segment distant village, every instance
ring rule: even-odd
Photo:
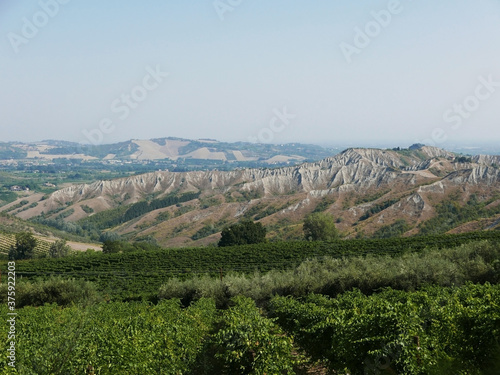
[[[30,188],[26,186],[24,186],[14,185],[10,187],[10,191],[17,192],[26,191],[30,191]],[[47,182],[43,184],[43,186],[48,187],[55,188],[56,186],[57,185]]]

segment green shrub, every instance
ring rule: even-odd
[[[209,346],[213,347],[214,359],[212,366],[204,368],[203,374],[253,374],[257,375],[272,374],[293,374],[292,339],[284,335],[282,330],[270,320],[263,317],[251,299],[242,297],[238,297],[232,300],[233,305],[229,310],[225,311],[221,320],[219,331],[211,337]]]
[[[311,241],[325,241],[337,239],[339,236],[338,232],[336,228],[334,220],[332,216],[327,213],[317,212],[309,215],[305,218],[303,226],[304,236],[306,240]]]
[[[325,257],[322,259],[308,260],[291,270],[273,270],[266,273],[256,272],[250,275],[231,273],[225,275],[222,281],[208,276],[196,277],[183,281],[172,279],[160,288],[159,294],[160,298],[182,298],[185,304],[202,297],[216,298],[218,306],[225,306],[230,298],[236,296],[244,296],[249,297],[260,303],[267,301],[274,295],[289,295],[300,297],[312,293],[318,293],[334,296],[356,288],[367,294],[371,294],[381,288],[390,287],[400,290],[411,291],[428,285],[451,286],[463,285],[467,282],[482,283],[489,282],[496,283],[500,282],[500,245],[482,241],[466,244],[453,249],[429,250],[419,253],[409,253],[397,257],[379,256],[340,258]]]
[[[18,260],[29,259],[33,257],[35,248],[37,245],[37,240],[31,233],[27,232],[23,232],[15,235],[16,241],[15,245],[10,248],[9,253],[9,259],[14,260]]]
[[[433,374],[494,374],[500,362],[500,311],[498,305],[500,298],[500,286],[469,284],[459,288],[432,287],[416,292],[402,292],[389,289],[368,297],[358,291],[348,292],[333,299],[312,295],[301,301],[292,298],[274,297],[270,304],[270,315],[277,318],[279,323],[313,359],[324,362],[333,373],[368,374],[379,374],[384,373],[416,375]]]
[[[182,281],[177,278],[169,279],[165,284],[160,287],[158,294],[158,299],[180,299],[182,304],[185,306],[189,306],[194,301],[203,298],[212,298],[215,302],[217,307],[220,308],[227,306],[228,301],[230,297],[228,293],[226,284],[219,281],[208,276],[203,276]]]
[[[255,223],[250,220],[242,220],[240,223],[234,224],[230,226],[223,229],[221,234],[221,238],[218,244],[220,248],[221,247],[250,244],[257,244],[263,242],[265,242],[266,230],[259,222]]]
[[[410,229],[409,225],[407,223],[405,219],[399,219],[393,223],[382,227],[375,232],[373,236],[375,238],[387,238],[398,237],[402,235]]]
[[[57,374],[85,374],[114,375],[161,374],[169,375],[190,374],[201,352],[203,345],[213,326],[216,316],[216,311],[213,301],[202,300],[186,309],[181,308],[178,301],[163,301],[155,306],[145,303],[101,303],[86,307],[72,306],[61,308],[55,305],[47,305],[36,308],[26,307],[16,322],[16,334],[19,339],[19,343],[16,348],[16,365],[17,373],[42,375]],[[7,354],[0,358],[0,373],[10,374],[6,363]],[[0,340],[0,351],[7,353],[7,340]],[[6,316],[7,308],[4,304],[0,309],[1,314]],[[5,328],[8,324],[3,324],[0,333],[7,337]]]
[[[90,214],[94,212],[94,209],[91,207],[87,205],[81,205],[81,208],[85,213]]]
[[[52,258],[58,258],[67,256],[71,253],[71,249],[67,244],[65,240],[57,240],[57,241],[51,244],[49,248],[48,256]]]
[[[73,304],[90,304],[102,300],[94,284],[81,280],[54,278],[48,280],[36,282],[18,282],[16,285],[16,307],[20,308],[26,306],[42,306],[45,304],[50,304],[55,303],[62,306]],[[7,284],[0,284],[0,299],[1,303],[7,303]]]

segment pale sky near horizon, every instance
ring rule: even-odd
[[[337,1],[233,0],[151,1],[1,0],[0,8],[0,141],[31,141],[57,139],[86,143],[110,143],[132,139],[147,139],[173,136],[192,139],[212,138],[224,141],[290,142],[364,145],[383,143],[403,146],[419,142],[445,147],[450,143],[473,144],[500,141],[500,0],[447,0]]]

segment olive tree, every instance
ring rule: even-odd
[[[249,220],[244,220],[239,223],[227,227],[222,230],[222,236],[218,244],[219,247],[230,246],[235,245],[254,244],[258,243],[265,242],[266,230],[260,222],[255,223]]]
[[[313,241],[318,241],[333,240],[339,237],[338,231],[337,231],[333,217],[327,213],[317,212],[309,215],[305,218],[303,226],[304,236],[306,240]]]
[[[37,241],[35,237],[31,233],[27,232],[22,232],[15,235],[16,241],[15,245],[10,247],[9,254],[9,259],[14,260],[31,259],[34,255],[34,250],[37,245]]]

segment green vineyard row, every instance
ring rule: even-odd
[[[56,305],[47,305],[38,308],[28,307],[18,310],[19,316],[16,322],[16,372],[9,368],[7,354],[7,340],[0,340],[0,347],[3,354],[0,359],[0,373],[5,374],[29,374],[38,375],[61,374],[130,374],[184,374],[195,363],[197,356],[200,352],[205,338],[213,328],[216,315],[215,304],[208,300],[201,300],[187,309],[182,310],[179,303],[173,300],[153,306],[147,304],[123,303],[98,304],[85,308],[74,306],[62,309]],[[7,324],[1,324],[0,329],[3,338],[7,338]],[[7,316],[7,305],[0,307],[1,314]]]
[[[500,286],[469,284],[459,288],[430,287],[419,292],[401,292],[388,289],[379,294],[366,296],[357,291],[345,293],[334,299],[312,294],[303,300],[284,297],[273,297],[266,312],[257,308],[253,300],[243,297],[233,298],[227,310],[216,310],[213,299],[202,299],[187,308],[181,308],[178,300],[166,300],[154,305],[144,302],[115,302],[62,308],[54,304],[19,309],[15,327],[16,343],[16,373],[41,375],[56,374],[94,374],[98,375],[167,374],[227,375],[240,374],[291,374],[306,373],[303,366],[312,363],[336,374],[350,375],[381,374],[385,373],[414,375],[435,374],[493,374],[500,366]],[[11,374],[7,354],[0,358],[1,374]],[[8,353],[9,340],[0,340],[0,351]],[[7,338],[9,325],[1,324],[0,333]],[[1,305],[0,313],[7,317],[7,305]]]
[[[284,336],[283,331],[270,320],[263,316],[252,300],[245,298],[235,298],[233,307],[223,312],[217,311],[213,299],[203,299],[183,310],[177,300],[163,301],[156,305],[141,303],[104,303],[83,308],[75,306],[62,309],[54,305],[46,305],[38,308],[26,307],[19,311],[21,317],[16,325],[17,344],[16,351],[16,373],[41,375],[62,374],[136,375],[141,374],[240,374],[243,368],[252,371],[243,373],[263,374],[293,373],[292,339]],[[0,358],[1,374],[10,374],[7,354]],[[0,347],[3,353],[7,353],[7,340],[1,340]],[[0,333],[7,338],[7,324],[1,324]],[[6,316],[7,308],[2,305],[0,312]]]
[[[293,335],[296,341],[312,358],[326,364],[333,373],[366,374],[390,373],[395,374],[493,374],[492,369],[500,369],[500,285],[468,285],[456,289],[432,287],[416,292],[407,292],[388,290],[368,297],[358,291],[348,292],[333,299],[317,295],[310,295],[303,301],[286,297],[276,297],[271,302],[271,314],[289,335]]]
[[[81,255],[57,259],[36,259],[17,262],[16,271],[19,278],[29,279],[34,278],[47,278],[52,275],[68,277],[96,282],[98,288],[111,296],[128,299],[157,293],[159,286],[168,279],[174,277],[184,279],[201,274],[217,276],[232,271],[243,273],[252,273],[256,270],[264,272],[274,269],[291,269],[307,259],[326,257],[337,257],[376,255],[387,255],[394,256],[408,252],[417,252],[427,248],[449,248],[473,241],[484,240],[500,242],[500,232],[492,231],[450,235],[442,235],[423,237],[359,240],[346,240],[331,242],[293,242],[271,243],[219,248],[187,248],[112,254]],[[1,262],[0,268],[4,273],[6,269],[6,262]]]
[[[11,246],[15,246],[16,242],[15,235],[13,234],[4,234],[0,233],[0,254],[4,254],[7,255]],[[47,254],[52,243],[43,240],[37,239],[37,245],[34,250],[35,255]]]

